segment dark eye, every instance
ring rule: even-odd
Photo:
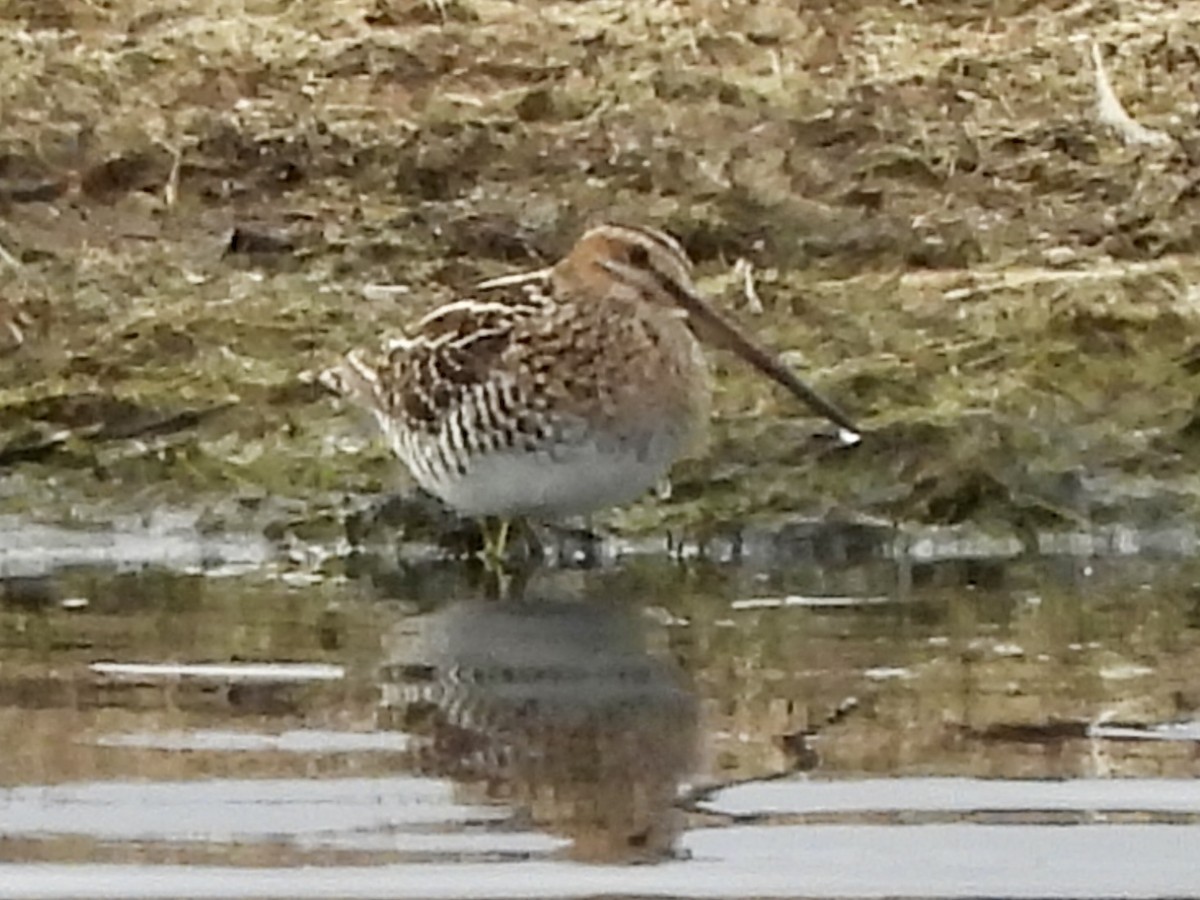
[[[644,247],[637,244],[630,248],[628,256],[630,263],[638,267],[648,267],[650,262],[650,256],[649,251]]]

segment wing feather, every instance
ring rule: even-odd
[[[523,410],[518,374],[510,365],[519,354],[522,337],[528,333],[530,320],[543,316],[553,303],[545,278],[525,277],[512,283],[484,288],[484,299],[473,297],[456,301],[435,310],[416,323],[413,336],[389,351],[386,362],[387,407],[409,429],[428,434],[445,433],[455,445],[465,440],[464,431],[493,435],[506,431],[521,431]]]

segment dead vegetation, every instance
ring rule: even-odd
[[[929,522],[1056,528],[1119,519],[1143,524],[1196,514],[1197,355],[1192,334],[1198,310],[1200,2],[779,3],[455,0],[333,0],[318,4],[221,0],[9,0],[0,20],[0,504],[52,518],[164,503],[207,507],[214,525],[268,506],[277,522],[338,522],[346,496],[388,489],[398,473],[384,451],[302,376],[479,279],[543,264],[598,217],[649,221],[678,233],[716,291],[874,430],[855,451],[832,452],[780,398],[736,369],[724,373],[712,453],[678,471],[673,499],[614,513],[609,523],[633,530],[771,515],[847,511]],[[1163,141],[1124,142],[1098,119],[1093,43],[1126,115]]]

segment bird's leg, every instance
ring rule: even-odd
[[[489,526],[489,520],[483,520],[480,525],[483,538],[483,546],[481,554],[485,564],[501,567],[505,558],[511,522],[508,518],[500,518],[495,520],[496,528],[494,534]]]
[[[511,578],[505,568],[505,553],[510,521],[505,518],[493,519],[489,517],[479,521],[483,544],[479,554],[488,587],[488,595],[494,599],[507,599],[510,594]]]
[[[505,557],[511,524],[511,520],[507,518],[503,518],[499,520],[493,552],[495,558],[502,561]]]
[[[506,518],[489,519],[480,522],[484,538],[484,546],[479,555],[487,581],[487,596],[499,600],[519,599],[523,595],[527,584],[538,565],[543,559],[543,550],[536,531],[528,519],[521,517],[514,521]],[[510,566],[508,547],[514,524],[524,546],[518,548],[518,558]],[[494,523],[495,531],[490,528]]]

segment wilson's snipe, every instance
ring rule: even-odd
[[[417,322],[410,338],[394,341],[376,361],[354,352],[321,380],[374,414],[395,453],[404,461],[420,485],[462,513],[473,516],[556,518],[587,513],[635,499],[655,484],[706,428],[711,390],[707,365],[696,338],[730,349],[838,425],[853,432],[853,423],[712,307],[693,287],[690,260],[676,240],[658,230],[609,224],[588,230],[564,259],[548,270],[482,284],[476,297],[446,304]]]

